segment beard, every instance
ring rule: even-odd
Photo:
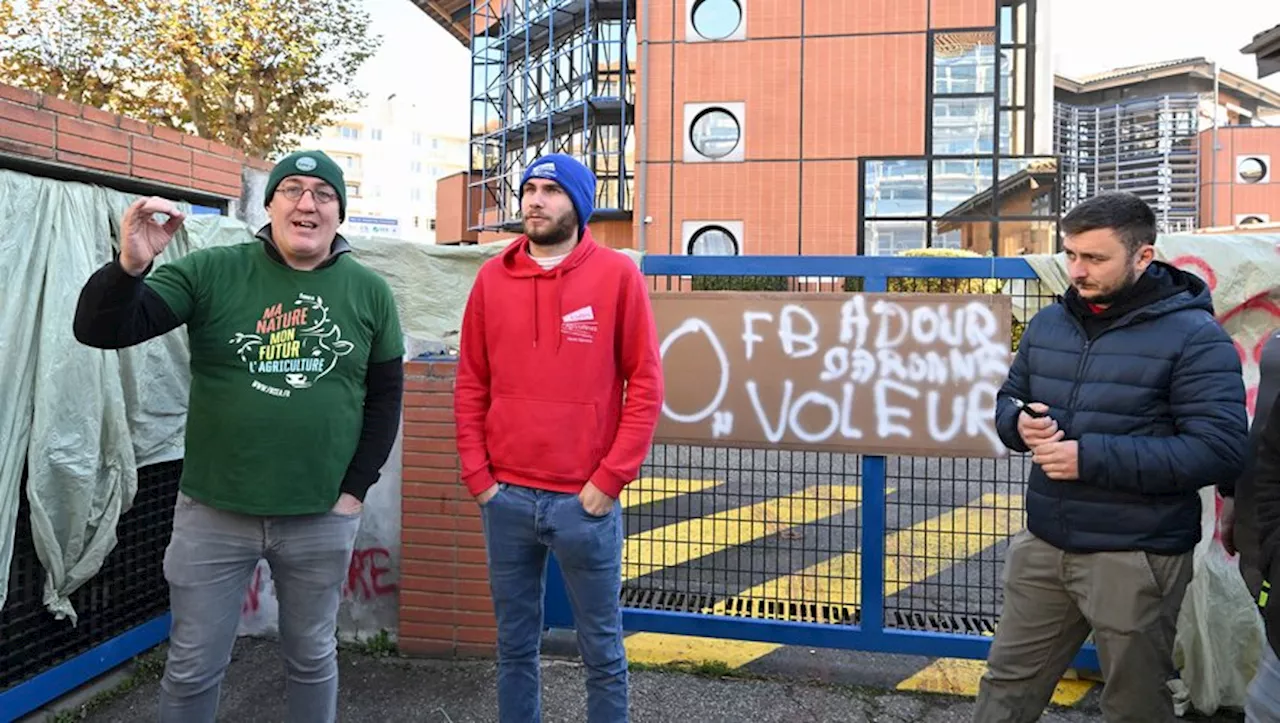
[[[1088,303],[1101,306],[1111,304],[1128,293],[1131,288],[1137,283],[1139,276],[1138,270],[1130,266],[1127,271],[1126,277],[1116,286],[1109,288],[1093,297],[1083,297]]]
[[[568,213],[555,220],[548,226],[537,231],[532,230],[526,220],[523,226],[523,231],[532,244],[542,246],[551,246],[570,241],[576,237],[577,230],[576,219],[573,213]]]

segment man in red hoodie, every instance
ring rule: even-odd
[[[521,180],[521,209],[525,234],[480,269],[464,313],[455,395],[457,442],[464,484],[480,503],[498,631],[498,704],[501,723],[529,723],[541,720],[539,661],[547,555],[553,550],[563,571],[587,674],[588,720],[592,723],[616,723],[628,720],[628,681],[619,603],[623,528],[618,496],[625,485],[635,478],[651,444],[663,399],[662,371],[655,326],[643,276],[631,259],[595,243],[586,224],[594,209],[596,177],[571,157],[555,153],[532,162]]]

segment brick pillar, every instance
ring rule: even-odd
[[[496,646],[496,625],[491,602],[479,508],[461,483],[453,420],[453,387],[457,364],[452,361],[412,362],[406,365],[403,456],[402,545],[402,567],[399,618],[399,649],[410,655],[461,657],[494,657]]]

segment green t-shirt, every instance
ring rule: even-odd
[[[393,296],[385,280],[344,253],[330,265],[311,271],[297,271],[270,258],[261,240],[244,244],[200,250],[156,269],[145,280],[187,326],[191,352],[191,382],[181,489],[191,497],[216,508],[253,515],[319,514],[332,508],[361,433],[368,364],[401,358],[404,346]]]

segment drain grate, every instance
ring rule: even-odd
[[[939,613],[927,613],[912,611],[887,611],[886,627],[918,631],[990,636],[994,634],[996,620],[992,617],[968,615],[955,615]]]
[[[700,613],[717,616],[774,620],[847,626],[855,626],[861,622],[860,608],[855,606],[810,603],[735,596],[721,597],[700,593],[638,589],[624,589],[620,599],[622,606],[635,609]],[[994,617],[971,615],[958,615],[912,611],[888,610],[885,622],[887,628],[906,630],[985,636],[993,635],[997,621]]]
[[[652,610],[705,613],[712,615],[745,618],[779,620],[849,626],[856,625],[860,618],[858,607],[809,603],[732,596],[727,597],[666,591],[625,589],[621,597],[621,604],[625,607]]]

